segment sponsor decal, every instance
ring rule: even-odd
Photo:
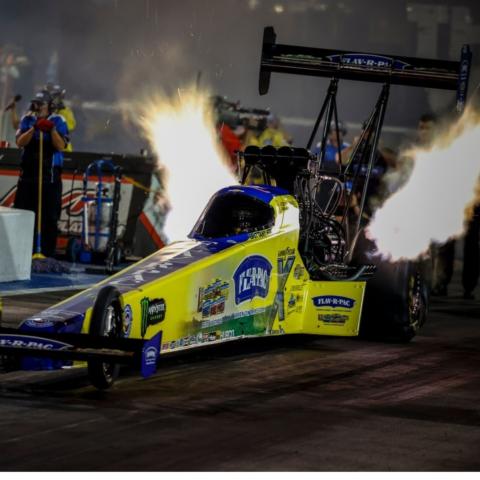
[[[68,344],[54,340],[32,336],[8,334],[0,335],[0,347],[4,347],[25,348],[41,350],[61,350],[73,347],[69,344]]]
[[[294,249],[288,248],[278,253],[280,254],[277,260],[278,272],[278,283],[277,290],[275,298],[275,306],[277,309],[280,322],[285,319],[284,298],[284,289],[295,260]],[[284,256],[289,254],[291,255],[285,258]]]
[[[168,350],[172,350],[184,347],[192,346],[222,340],[233,338],[235,337],[235,330],[233,329],[223,331],[219,330],[204,332],[200,332],[196,335],[186,336],[180,339],[173,341],[169,343],[163,343],[161,347],[162,351]]]
[[[29,319],[24,322],[23,325],[33,328],[37,328],[39,329],[44,328],[48,328],[54,326],[54,322],[48,319],[40,317],[35,317],[30,319]]]
[[[256,297],[266,298],[269,290],[270,276],[272,266],[268,260],[264,257],[259,255],[252,255],[243,260],[236,270],[233,276],[235,285],[235,303],[238,304]]]
[[[235,337],[235,332],[232,328],[232,330],[228,330],[221,332],[221,337],[222,339],[226,339]]]
[[[294,271],[293,275],[296,280],[303,278],[305,272],[305,268],[303,267],[299,264],[297,264],[294,269]]]
[[[83,188],[79,187],[78,188],[74,188],[68,191],[62,195],[62,210],[67,208],[71,216],[79,216],[82,214],[84,206],[84,193]],[[87,191],[87,199],[94,199],[96,195],[96,192],[94,188],[88,188]]]
[[[154,346],[149,346],[145,351],[145,359],[144,361],[146,366],[152,366],[156,364],[157,357],[158,355],[158,351],[156,347]]]
[[[327,56],[328,59],[333,62],[365,67],[369,67],[392,68],[396,70],[402,70],[412,66],[405,62],[385,56],[368,54],[349,53],[347,54],[339,54]]]
[[[137,288],[141,284],[148,283],[161,278],[212,254],[208,247],[207,242],[187,241],[176,243],[163,248],[151,256],[126,269],[124,273],[110,280],[109,284],[117,287],[121,294]],[[53,320],[68,320],[74,316],[83,315],[88,308],[92,307],[99,290],[104,286],[102,285],[97,285],[70,299],[62,303],[61,310],[57,309],[57,317]],[[53,309],[46,309],[41,314],[36,316],[53,319],[51,313]]]
[[[267,237],[271,232],[273,228],[269,228],[267,229],[255,232],[249,233],[248,236],[249,239],[259,239]]]
[[[210,332],[208,335],[208,341],[215,341],[219,338],[219,334],[217,337],[217,332]]]
[[[127,338],[130,334],[132,325],[132,319],[133,317],[132,310],[131,306],[127,304],[124,308],[123,313],[123,323],[122,327],[123,331],[123,336]]]
[[[144,378],[148,377],[154,373],[155,373],[157,366],[157,362],[160,351],[160,347],[162,343],[162,330],[156,334],[149,340],[145,341],[144,346],[142,353],[141,373]]]
[[[149,299],[148,297],[144,297],[140,302],[141,312],[141,334],[142,338],[144,337],[148,327],[157,324],[161,322],[165,319],[166,309],[166,305],[164,299]]]
[[[284,257],[291,256],[295,254],[295,249],[290,247],[288,247],[284,249],[279,251],[278,253],[278,257]]]
[[[198,301],[197,312],[202,313],[202,320],[212,316],[223,313],[225,310],[225,304],[229,294],[229,282],[218,278],[204,287],[200,287],[198,295]]]
[[[319,314],[318,316],[318,320],[324,323],[330,324],[333,325],[343,325],[347,322],[349,317],[347,315],[335,314]]]
[[[320,308],[324,307],[333,308],[342,308],[353,309],[355,302],[355,300],[347,297],[339,296],[330,296],[321,296],[313,297],[312,300],[315,307]]]
[[[293,309],[295,306],[297,302],[297,299],[295,295],[294,294],[290,294],[290,297],[288,301],[288,307],[289,309]]]

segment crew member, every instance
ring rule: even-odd
[[[217,125],[217,130],[221,143],[223,147],[227,153],[230,160],[229,167],[233,173],[237,173],[237,152],[241,150],[241,143],[239,138],[235,134],[231,128],[225,123],[219,122]]]
[[[388,194],[384,187],[384,178],[388,170],[393,169],[397,163],[397,154],[391,149],[384,146],[380,139],[375,151],[373,164],[367,188],[367,195],[368,201],[362,214],[368,220],[373,214],[373,213],[383,202]],[[360,203],[361,196],[364,186],[372,149],[373,132],[366,122],[361,126],[364,133],[363,140],[361,135],[354,138],[353,144],[343,149],[341,156],[341,161],[344,166],[351,162],[351,173],[356,173],[359,169],[357,183],[355,187],[358,203]],[[354,158],[351,157],[355,154]]]
[[[263,132],[259,135],[258,142],[260,147],[271,145],[277,148],[291,144],[291,140],[285,132],[281,126],[279,118],[271,114],[267,117],[267,126]]]
[[[22,148],[21,167],[21,173],[18,183],[14,207],[33,211],[38,216],[38,196],[39,174],[40,144],[40,133],[43,132],[42,195],[42,240],[41,244],[42,252],[45,256],[54,256],[55,252],[57,233],[57,223],[60,216],[62,190],[61,173],[63,158],[63,152],[68,142],[68,129],[66,123],[60,115],[53,113],[53,107],[51,99],[47,92],[43,91],[36,95],[32,102],[30,111],[22,118],[16,136],[17,147]]]
[[[76,127],[76,121],[75,116],[73,111],[70,107],[66,106],[64,101],[65,99],[66,90],[62,89],[60,85],[47,84],[45,89],[50,95],[52,99],[52,104],[53,108],[58,115],[62,116],[66,123],[68,130],[70,135]],[[66,152],[70,152],[74,149],[70,140],[65,150]]]
[[[335,122],[331,122],[329,126],[324,158],[322,168],[326,170],[338,170],[338,165],[340,165],[340,159],[338,153],[340,149],[340,153],[351,145],[345,142],[344,138],[347,133],[347,130],[342,122],[338,121],[338,138],[337,138]],[[312,153],[315,155],[320,155],[322,146],[322,142],[318,142]]]
[[[15,131],[19,128],[20,122],[20,121],[17,110],[17,102],[21,99],[21,95],[16,95],[10,104],[8,105],[6,110],[10,110],[10,116],[11,124],[13,128]]]

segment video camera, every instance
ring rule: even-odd
[[[266,127],[270,111],[266,109],[248,108],[242,107],[239,102],[230,102],[224,97],[217,95],[211,98],[212,103],[217,117],[217,122],[226,124],[233,130],[240,126],[242,126],[249,130],[252,130],[259,133],[263,131]]]

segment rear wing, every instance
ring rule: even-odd
[[[460,61],[450,61],[359,52],[355,50],[349,51],[333,50],[281,44],[276,44],[276,35],[273,27],[265,27],[264,31],[259,82],[259,91],[261,95],[266,94],[269,88],[271,72],[274,72],[354,80],[443,89],[457,91],[457,110],[461,110],[465,102],[467,91],[471,60],[471,52],[468,45],[462,46]]]

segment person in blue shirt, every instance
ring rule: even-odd
[[[32,211],[38,214],[38,195],[40,147],[40,132],[43,132],[42,194],[42,253],[46,256],[53,257],[55,253],[58,228],[57,223],[61,214],[62,184],[61,176],[63,163],[63,151],[68,143],[68,129],[65,121],[62,116],[54,113],[52,100],[47,91],[42,91],[36,95],[32,102],[30,110],[21,120],[16,135],[17,146],[22,149],[21,160],[21,172],[18,182],[14,207]]]
[[[335,122],[331,122],[329,126],[328,136],[325,151],[325,155],[322,167],[325,170],[332,170],[336,171],[340,169],[340,160],[338,154],[339,146],[340,144],[340,152],[351,145],[348,143],[344,142],[344,138],[347,133],[346,127],[339,120],[338,125],[339,132],[338,143],[336,133]],[[321,142],[319,142],[314,149],[312,153],[315,155],[320,155],[321,149]]]

